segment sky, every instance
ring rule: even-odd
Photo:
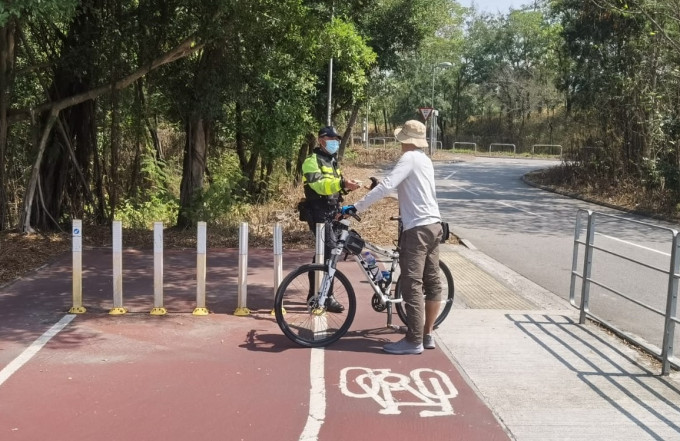
[[[509,12],[511,6],[516,9],[531,0],[457,0],[462,6],[469,7],[474,3],[478,11],[490,13],[495,13],[500,12],[504,14]]]

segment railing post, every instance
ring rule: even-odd
[[[250,311],[247,307],[247,276],[248,254],[248,223],[242,222],[239,228],[239,252],[238,275],[238,298],[237,307],[234,313],[237,316],[246,316],[250,314]]]
[[[167,311],[163,304],[163,222],[154,222],[153,236],[154,240],[154,305],[150,313],[152,315],[163,315],[167,314]]]
[[[662,361],[662,375],[668,375],[670,372],[670,359],[673,355],[673,350],[675,327],[675,322],[672,318],[676,317],[677,307],[678,275],[680,268],[680,258],[678,255],[678,232],[674,230],[673,235],[669,274],[667,301],[665,319],[664,332],[661,357]]]
[[[592,266],[592,262],[594,234],[594,213],[589,210],[588,213],[588,221],[586,238],[585,253],[581,299],[579,323],[584,325],[586,318],[587,312],[589,312],[589,299],[590,281]]]
[[[580,234],[581,226],[581,218],[580,214],[586,211],[582,210],[578,210],[577,212],[576,223],[574,233],[574,243],[572,261],[571,273],[570,286],[569,301],[572,306],[578,307],[575,303],[575,291],[576,273],[578,265],[579,238]]]
[[[113,291],[113,307],[109,312],[110,315],[121,315],[127,313],[127,309],[123,305],[123,288],[122,265],[122,221],[113,221],[112,226],[112,257]]]
[[[74,219],[72,222],[72,299],[73,301],[72,308],[70,308],[69,313],[76,314],[81,314],[86,312],[86,310],[83,306],[82,301],[82,220]]]
[[[210,314],[206,306],[206,259],[207,249],[206,245],[207,239],[207,229],[206,222],[198,222],[197,227],[197,281],[196,302],[196,306],[192,314],[200,316],[204,316]]]

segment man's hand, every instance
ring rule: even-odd
[[[361,184],[361,182],[353,180],[354,179],[345,179],[344,182],[344,186],[345,190],[350,191],[351,191],[355,190],[359,188]]]
[[[371,190],[373,189],[380,184],[380,182],[377,178],[373,177],[371,177],[369,178],[371,182],[370,186],[367,186],[367,189]]]

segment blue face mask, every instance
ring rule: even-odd
[[[340,144],[338,140],[327,140],[325,144],[325,149],[330,155],[334,154],[338,151]]]

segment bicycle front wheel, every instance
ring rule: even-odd
[[[324,304],[315,308],[315,302],[318,296],[318,288],[328,272],[328,267],[323,264],[307,264],[298,268],[286,276],[276,292],[274,309],[277,322],[280,328],[287,337],[297,344],[308,347],[320,347],[328,345],[336,341],[344,335],[352,324],[356,311],[356,302],[354,290],[346,276],[336,269],[332,287],[332,294],[336,301],[345,308],[342,312],[329,312]]]
[[[439,273],[442,290],[442,300],[440,303],[440,308],[434,323],[434,327],[435,329],[442,323],[449,313],[452,307],[455,293],[454,280],[451,272],[444,262],[440,260],[439,265]],[[405,324],[407,324],[407,317],[404,302],[396,303],[395,304],[397,312],[401,320]],[[400,283],[398,279],[395,289],[395,298],[402,298]]]

